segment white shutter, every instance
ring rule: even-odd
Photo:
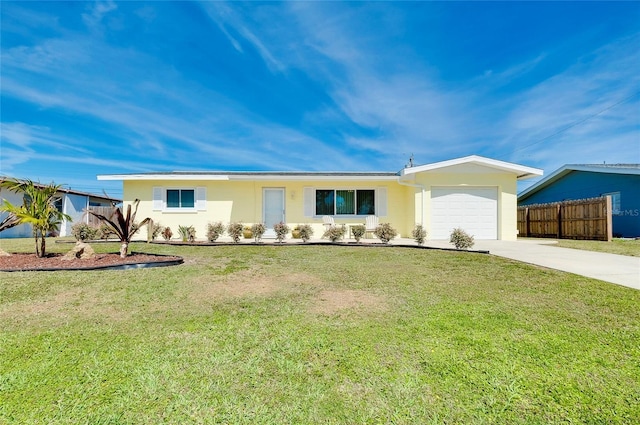
[[[156,211],[160,211],[163,209],[164,203],[164,191],[162,187],[153,187],[153,210]]]
[[[204,187],[197,187],[196,190],[196,209],[199,211],[206,211],[206,188]]]
[[[315,191],[313,187],[304,187],[303,192],[304,214],[305,217],[314,217],[315,195]]]
[[[387,187],[378,187],[376,191],[376,210],[375,212],[377,216],[382,217],[387,216]]]

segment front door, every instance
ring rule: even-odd
[[[267,230],[266,231],[263,237],[266,238],[275,238],[274,224],[281,222],[285,222],[285,192],[284,188],[263,188],[263,222]]]

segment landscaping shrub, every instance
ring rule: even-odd
[[[427,231],[424,229],[422,225],[418,224],[417,223],[412,232],[412,236],[416,242],[420,245],[422,245],[425,243],[425,239],[427,235]]]
[[[215,242],[223,233],[224,235],[225,228],[222,222],[216,222],[214,223],[208,223],[207,226],[206,236],[208,241],[211,242]]]
[[[374,231],[374,235],[380,239],[384,243],[388,243],[392,239],[397,236],[398,232],[388,223],[381,223],[376,227]]]
[[[289,226],[282,222],[281,222],[274,225],[274,230],[276,234],[276,240],[281,243],[282,243],[286,236],[290,230]]]
[[[178,231],[180,235],[183,242],[194,242],[196,233],[195,228],[192,226],[179,226],[179,227]]]
[[[147,224],[148,230],[148,240],[153,241],[159,236],[162,230],[162,226],[158,221],[157,223],[152,220],[149,220],[151,221]]]
[[[239,222],[233,222],[235,223],[230,223],[227,228],[227,232],[230,237],[232,238],[235,243],[239,243],[241,237],[243,233],[244,226]]]
[[[71,229],[71,233],[77,241],[81,241],[83,242],[94,239],[98,236],[99,229],[95,227],[85,223],[78,223],[73,225]]]
[[[112,237],[116,237],[116,234],[111,227],[107,224],[104,224],[104,223],[99,226],[98,231],[97,237],[100,239],[106,240]]]
[[[467,249],[471,248],[474,244],[474,237],[470,235],[460,228],[455,228],[452,232],[450,236],[450,243],[454,244],[457,249]]]
[[[303,224],[298,226],[297,225],[300,236],[300,238],[304,241],[302,242],[306,242],[310,239],[314,232],[312,226],[308,224]]]
[[[141,227],[147,224],[152,219],[148,217],[142,220],[142,222],[136,222],[136,217],[140,200],[136,198],[132,204],[127,205],[126,213],[122,212],[121,208],[116,208],[113,214],[108,217],[102,214],[89,210],[89,214],[101,220],[104,224],[108,225],[117,236],[121,243],[120,254],[123,259],[128,255],[128,248],[132,237],[139,231]],[[135,206],[135,210],[132,211],[132,206]]]
[[[253,238],[253,233],[250,225],[249,227],[248,225],[243,227],[243,236],[245,239],[249,239]]]
[[[326,238],[330,240],[335,243],[336,242],[343,238],[346,233],[346,229],[345,226],[330,226],[324,233],[322,237],[322,238]]]
[[[360,242],[360,239],[364,236],[366,232],[366,228],[365,225],[356,225],[351,227],[351,232],[356,242]]]
[[[266,230],[266,226],[262,223],[256,223],[252,225],[250,229],[253,235],[255,243],[261,242],[260,241]]]
[[[161,235],[165,241],[169,241],[173,235],[173,233],[170,227],[166,227],[162,230]]]

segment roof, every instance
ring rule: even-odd
[[[172,172],[138,173],[132,174],[104,175],[97,175],[98,180],[208,180],[322,180],[396,180],[398,173],[388,172],[288,172],[284,171],[264,172],[240,172],[218,171],[174,171]]]
[[[486,171],[487,168],[502,172],[517,174],[517,179],[521,180],[543,175],[543,170],[503,161],[488,158],[476,155],[472,155],[464,157],[418,166],[406,168],[400,172],[402,176],[422,172],[440,172],[460,173],[477,172],[482,169]]]
[[[521,192],[518,196],[519,200],[525,199],[540,190],[552,184],[572,172],[576,171],[613,174],[640,175],[640,164],[606,164],[567,164],[553,172],[544,178]]]
[[[58,190],[59,193],[64,193],[85,196],[96,199],[112,202],[118,203],[122,202],[122,199],[114,198],[108,196],[98,195],[86,192],[76,190],[72,190],[71,188],[60,187]],[[14,180],[13,178],[6,176],[0,176],[0,183],[8,180]],[[46,185],[38,182],[34,182],[35,186],[45,187]]]
[[[500,172],[506,172],[516,174],[519,180],[542,175],[542,170],[502,161],[487,158],[475,155],[419,166],[405,168],[399,172],[339,172],[335,171],[323,172],[282,171],[265,172],[213,171],[184,171],[141,173],[105,175],[97,175],[98,180],[210,180],[344,180],[396,180],[402,176],[427,171],[450,172],[478,172],[481,168],[485,173],[487,168],[495,169]]]

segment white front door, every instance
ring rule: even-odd
[[[263,222],[267,230],[266,231],[263,237],[266,238],[275,238],[274,224],[281,222],[285,222],[285,192],[284,188],[263,188]]]

